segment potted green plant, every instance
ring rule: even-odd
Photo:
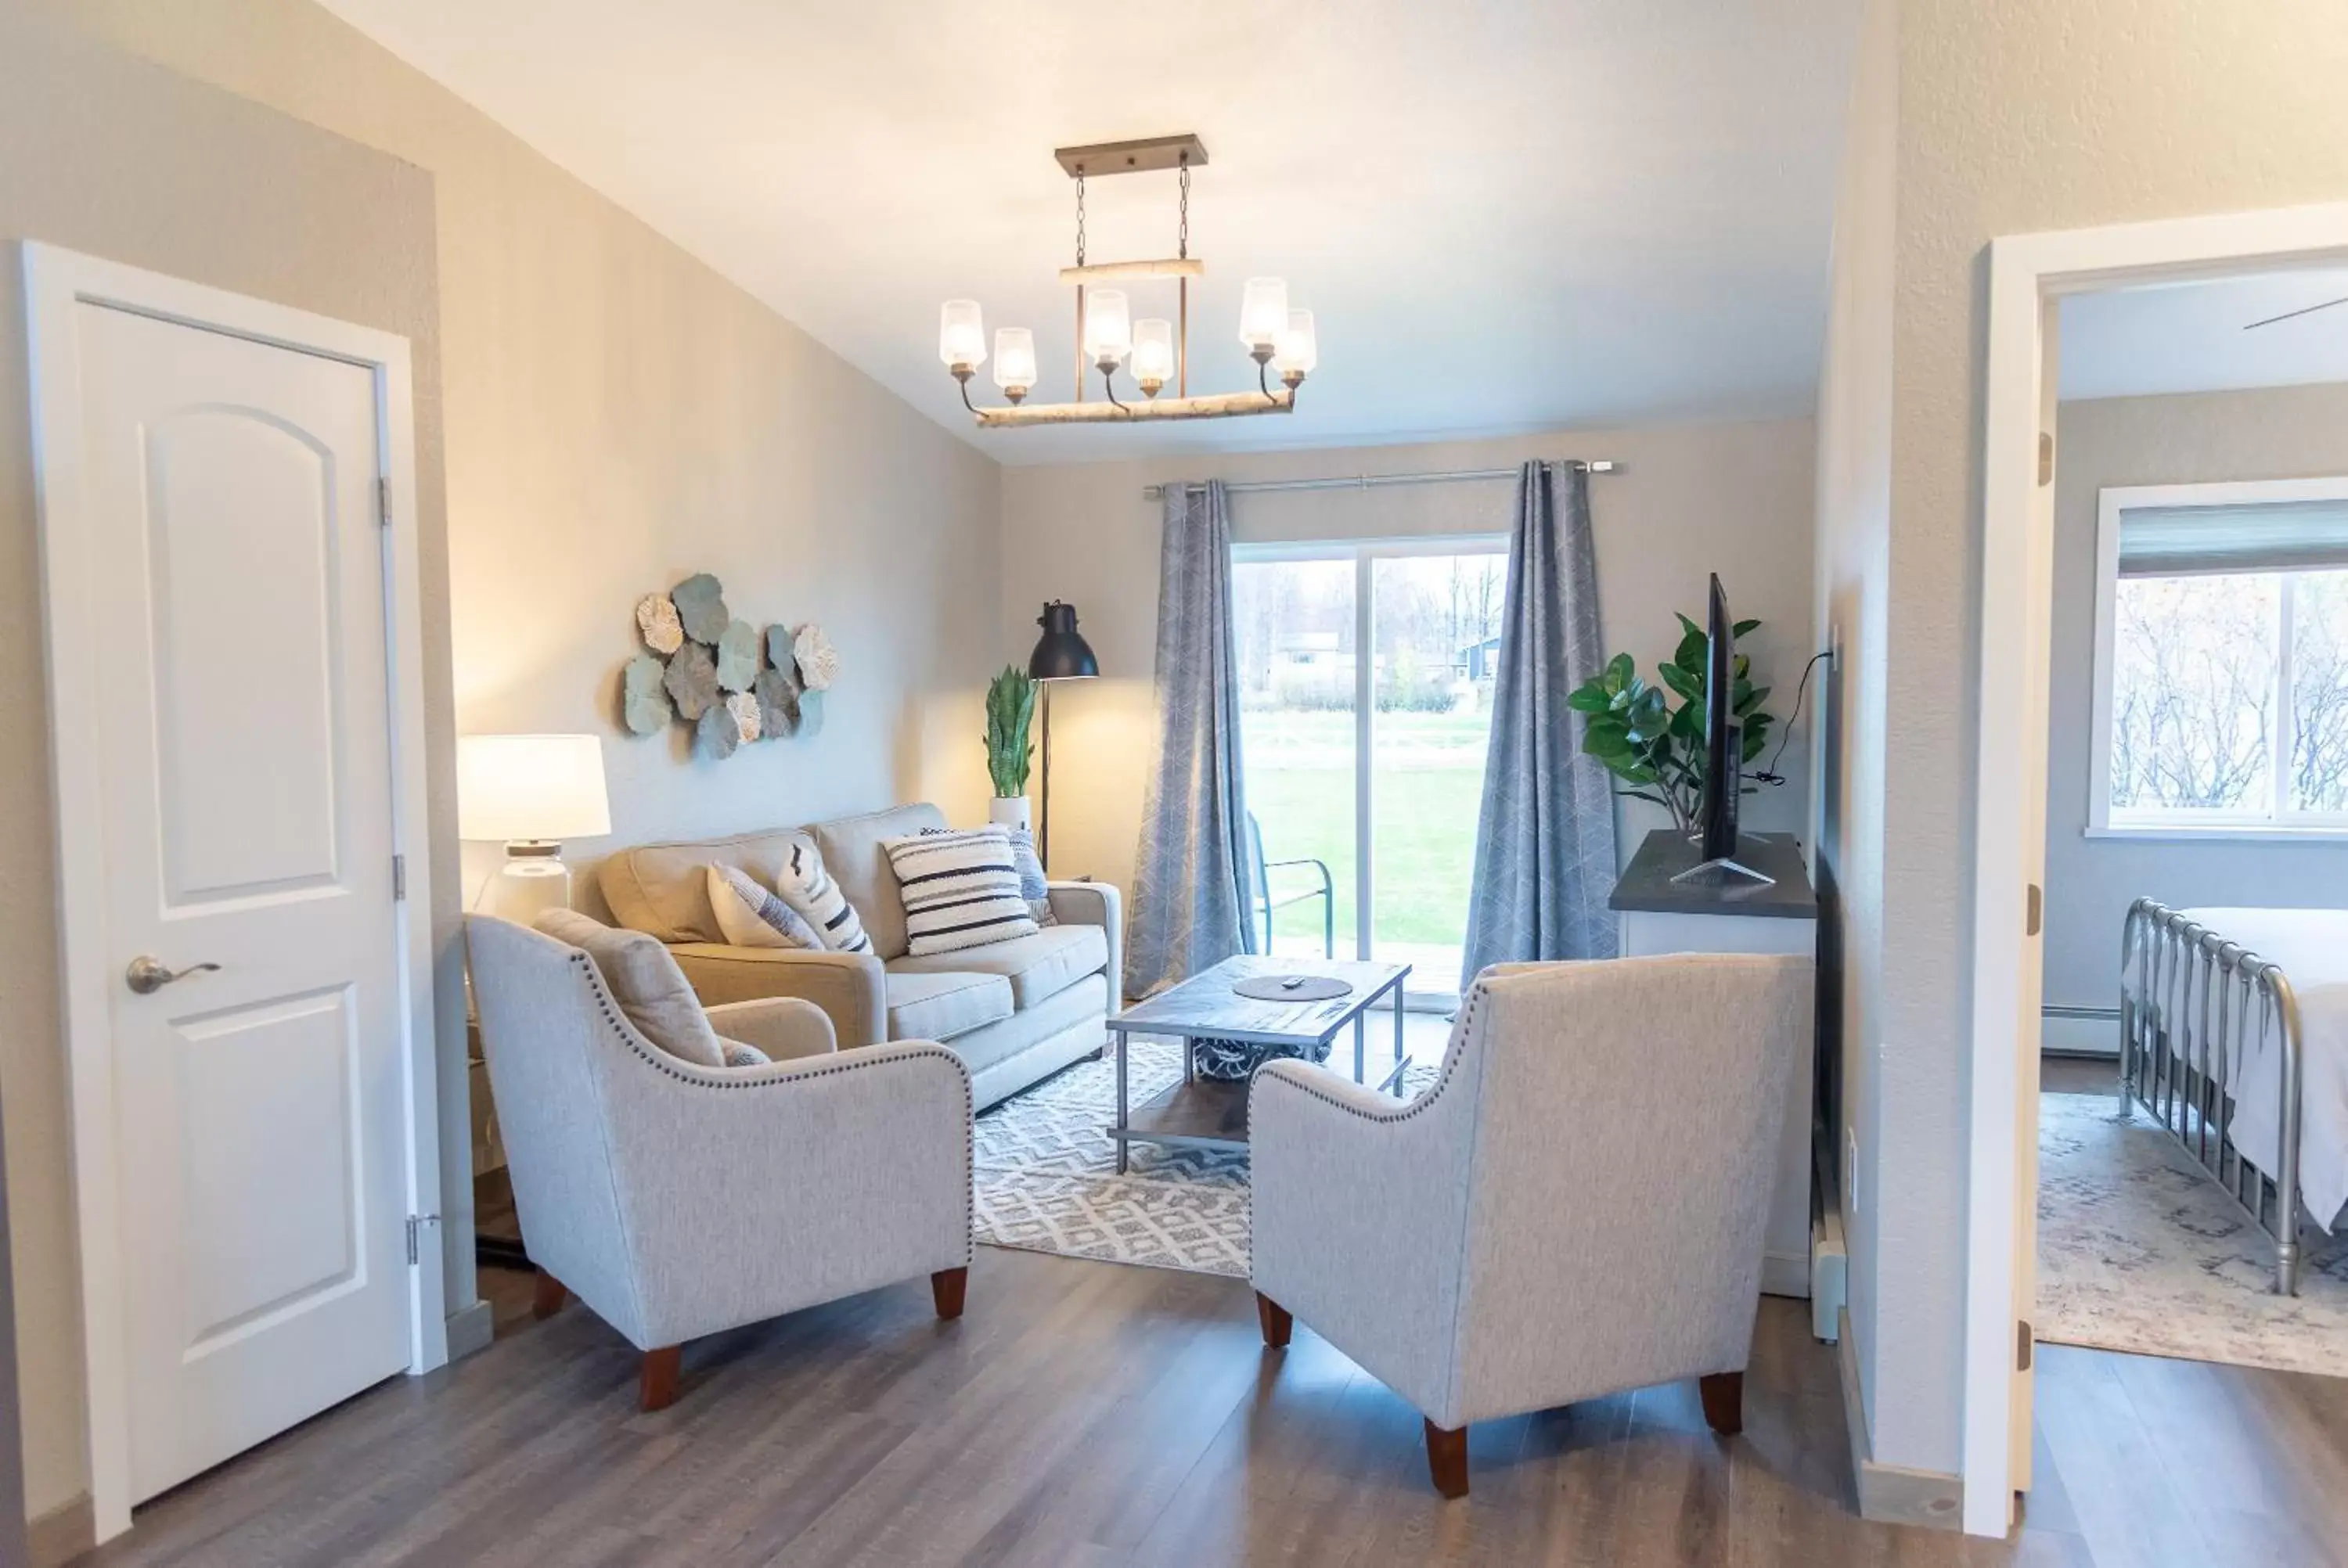
[[[1029,822],[1029,804],[1025,794],[1032,752],[1029,737],[1036,700],[1036,682],[1015,667],[1008,665],[990,682],[985,699],[987,765],[994,789],[989,820],[1009,826],[1025,827]]]
[[[1682,613],[1683,637],[1672,660],[1658,666],[1661,686],[1642,680],[1630,655],[1618,652],[1599,674],[1568,694],[1569,707],[1587,716],[1581,747],[1620,780],[1619,794],[1665,807],[1678,831],[1694,832],[1704,798],[1707,771],[1704,729],[1707,641],[1703,628]],[[1748,764],[1761,753],[1776,718],[1760,707],[1770,689],[1751,684],[1747,656],[1734,655],[1732,708],[1741,731],[1741,760]],[[1761,624],[1749,619],[1734,624],[1731,639],[1741,639]],[[1757,794],[1757,783],[1748,783],[1742,793]]]

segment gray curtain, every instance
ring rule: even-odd
[[[1461,985],[1462,992],[1483,967],[1498,962],[1614,957],[1617,949],[1614,918],[1607,905],[1617,866],[1612,784],[1603,766],[1580,752],[1581,721],[1566,705],[1568,693],[1603,667],[1586,469],[1572,468],[1557,477],[1545,463],[1529,462],[1519,477]]]
[[[1241,756],[1237,675],[1231,610],[1230,528],[1224,487],[1214,482],[1166,486],[1155,676],[1158,734],[1149,768],[1128,921],[1124,992],[1137,998],[1253,948],[1252,882]]]

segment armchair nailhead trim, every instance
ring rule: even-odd
[[[1447,1051],[1437,1083],[1396,1112],[1369,1112],[1313,1087],[1278,1074],[1270,1081],[1322,1102],[1361,1120],[1381,1124],[1404,1122],[1417,1116],[1440,1098],[1452,1080],[1457,1061],[1462,1054],[1468,1030],[1472,1027],[1476,1010],[1485,995],[1485,985],[1479,979],[1472,988],[1462,1011],[1457,1030],[1463,1048]]]
[[[681,1072],[666,1054],[649,1045],[620,1011],[600,973],[586,952],[574,948],[570,955],[572,964],[581,972],[614,1038],[638,1059],[664,1075],[692,1087],[719,1091],[778,1088],[807,1080],[846,1073],[932,1057],[955,1064],[964,1098],[965,1180],[974,1182],[974,1109],[969,1074],[959,1059],[941,1045],[922,1043],[884,1059],[865,1058],[798,1071],[789,1077],[747,1081],[738,1080],[715,1082]],[[974,1184],[972,1195],[973,1238],[965,1242],[965,1267],[974,1256]]]

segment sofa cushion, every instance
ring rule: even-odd
[[[921,804],[818,824],[808,829],[828,869],[860,917],[877,955],[884,960],[903,955],[908,948],[904,913],[895,877],[883,845],[887,839],[913,836],[928,828],[945,825],[942,815],[934,805]]]
[[[737,867],[714,862],[705,868],[706,888],[718,925],[727,944],[750,948],[814,949],[825,946],[812,926],[778,896]]]
[[[811,845],[808,834],[795,830],[777,830],[717,839],[646,845],[618,851],[601,863],[598,884],[618,923],[667,943],[724,943],[726,939],[708,898],[706,867],[712,864],[728,865],[748,873],[759,885],[774,888],[792,845]]]
[[[982,948],[1033,933],[1039,927],[1025,899],[1009,838],[1003,827],[992,825],[973,830],[930,830],[913,837],[885,840],[906,917],[908,952],[920,957]]]
[[[540,933],[588,953],[624,1016],[650,1043],[678,1059],[704,1067],[719,1068],[728,1065],[725,1046],[709,1022],[694,990],[665,946],[644,933],[613,928],[566,907],[543,911],[534,923]]]
[[[1023,1011],[1107,967],[1107,938],[1099,927],[1070,924],[1052,927],[1010,940],[948,954],[900,958],[888,963],[892,986],[897,977],[954,970],[1000,976],[1008,981],[1015,1007]]]
[[[885,979],[890,1040],[944,1040],[1011,1017],[1014,1010],[1011,987],[1002,975],[965,972],[890,974]]]

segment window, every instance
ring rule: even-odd
[[[2115,835],[2348,835],[2348,478],[2107,489],[2101,494],[2096,617],[2097,639],[2089,833]]]

